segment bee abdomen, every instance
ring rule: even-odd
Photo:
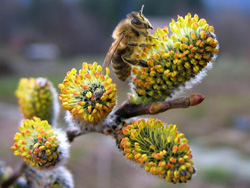
[[[123,61],[119,55],[115,55],[112,60],[112,63],[113,69],[118,79],[121,79],[119,80],[124,81],[130,76],[131,72],[131,66],[127,64],[127,63]]]

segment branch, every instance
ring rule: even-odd
[[[22,174],[25,168],[26,168],[26,164],[24,162],[17,168],[19,169],[16,169],[8,179],[4,182],[3,183],[1,188],[7,188],[13,184]]]
[[[116,115],[120,117],[121,118],[129,118],[141,115],[150,114],[157,114],[163,112],[164,112],[170,109],[181,108],[187,108],[190,106],[194,106],[200,104],[205,98],[203,95],[199,94],[194,94],[188,97],[184,97],[170,101],[156,102],[148,104],[136,104],[132,103],[131,104],[129,100],[127,100],[123,103],[121,105],[114,113]],[[111,134],[112,132],[112,128],[107,125],[105,123],[103,124],[96,125],[91,128],[90,126],[89,128],[89,132],[98,132],[104,134]],[[85,132],[83,131],[68,129],[66,132],[69,142],[73,142],[75,137],[77,137],[83,134],[85,134]]]
[[[138,104],[130,103],[129,99],[122,103],[119,107],[114,113],[116,115],[120,118],[129,118],[141,115],[150,114],[152,115],[167,111],[168,110],[178,108],[187,108],[190,106],[194,106],[200,104],[205,98],[203,95],[199,94],[192,94],[192,95],[188,97],[184,97],[170,101],[156,102],[148,104]],[[89,127],[89,132],[98,132],[106,135],[111,134],[113,129],[111,128],[109,124],[103,123],[102,124],[98,124],[92,127],[93,128]],[[69,142],[73,142],[74,138],[86,133],[87,132],[71,129],[69,129],[66,131]]]
[[[150,114],[156,114],[164,112],[171,109],[180,108],[187,108],[190,106],[194,106],[200,104],[205,98],[203,95],[199,94],[192,94],[192,95],[188,97],[184,97],[177,99],[169,101],[158,102],[154,102],[149,104],[138,104],[130,103],[129,99],[120,105],[118,109],[116,110],[115,115],[116,115],[122,118],[129,118],[141,115]]]
[[[73,142],[75,137],[77,137],[85,133],[81,132],[77,131],[79,130],[66,129],[68,130],[66,131],[67,137],[69,142]]]
[[[67,137],[69,142],[73,142],[76,137],[92,132],[99,133],[103,134],[108,135],[112,134],[115,128],[111,126],[114,125],[117,127],[115,121],[113,124],[109,124],[112,122],[102,121],[101,122],[93,125],[94,124],[84,125],[88,127],[88,129],[84,129],[80,130],[70,128],[66,130]]]

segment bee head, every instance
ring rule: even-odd
[[[137,29],[147,30],[148,29],[153,29],[152,25],[150,23],[147,18],[142,14],[143,10],[144,4],[139,12],[132,12],[127,16],[131,21],[132,26],[133,26]]]

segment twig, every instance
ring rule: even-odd
[[[70,142],[73,142],[74,138],[83,134],[85,134],[83,132],[79,132],[78,130],[67,129],[66,133],[68,138],[69,143]]]
[[[124,118],[124,119],[147,114],[152,114],[150,115],[156,114],[167,111],[168,110],[178,108],[187,108],[190,106],[194,106],[200,104],[205,98],[203,95],[199,94],[192,94],[192,95],[188,97],[184,97],[170,101],[156,102],[148,104],[136,104],[132,103],[128,100],[127,100],[119,106],[119,108],[113,113],[116,115],[120,118]],[[89,129],[89,132],[97,132],[105,134],[108,134],[112,132],[112,128],[108,126],[110,126],[111,125],[103,124],[99,124]],[[69,129],[66,131],[69,142],[73,142],[74,138],[79,136],[86,133],[82,131]]]
[[[129,118],[141,115],[150,114],[156,114],[167,111],[168,110],[178,108],[187,108],[190,106],[194,106],[200,104],[205,98],[203,95],[199,94],[192,94],[192,95],[188,97],[184,97],[170,101],[156,102],[148,104],[136,104],[132,103],[128,100],[121,104],[115,113],[115,114],[121,118]]]
[[[73,142],[76,137],[92,132],[99,133],[107,135],[109,135],[113,133],[114,129],[110,124],[110,122],[103,121],[100,123],[89,125],[88,125],[84,128],[82,130],[78,130],[70,128],[66,130],[67,137],[69,142]]]
[[[26,168],[26,165],[23,161],[22,163],[12,174],[4,183],[3,181],[2,187],[0,186],[2,188],[7,188],[13,184],[22,174],[25,168]]]

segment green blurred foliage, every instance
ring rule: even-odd
[[[230,183],[227,181],[231,179],[235,176],[234,175],[225,169],[221,168],[207,168],[209,169],[204,169],[202,172],[203,179],[207,181],[207,182],[216,183],[214,182],[219,183]]]

